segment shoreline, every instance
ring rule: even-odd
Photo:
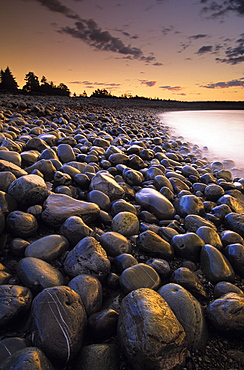
[[[230,213],[244,217],[244,179],[234,179],[229,171],[224,171],[220,163],[211,163],[198,156],[176,137],[172,138],[166,125],[162,125],[157,115],[162,112],[179,109],[175,107],[155,107],[133,102],[110,101],[106,99],[92,99],[20,96],[0,96],[0,106],[1,144],[0,159],[1,173],[13,173],[8,185],[0,178],[0,191],[14,198],[7,203],[2,200],[2,248],[0,252],[2,266],[1,285],[20,285],[29,289],[34,298],[47,288],[41,286],[39,291],[32,285],[31,278],[25,271],[18,272],[19,263],[26,258],[25,248],[37,240],[42,247],[41,237],[60,234],[68,238],[69,246],[48,262],[63,276],[65,283],[56,286],[68,285],[73,277],[67,271],[67,257],[73,249],[72,238],[79,231],[71,229],[65,233],[61,231],[57,216],[51,214],[52,205],[47,206],[47,199],[54,194],[64,195],[87,204],[98,204],[101,212],[85,225],[86,232],[81,239],[91,235],[107,252],[106,262],[112,266],[100,280],[103,297],[99,310],[109,308],[119,314],[121,300],[126,294],[121,287],[121,274],[114,264],[115,258],[122,253],[114,246],[103,245],[101,235],[111,231],[119,231],[113,225],[117,214],[112,206],[122,198],[125,202],[117,207],[121,211],[126,210],[138,219],[139,225],[135,232],[120,231],[127,240],[126,251],[136,259],[138,264],[146,264],[151,259],[164,259],[169,265],[169,274],[161,278],[160,287],[176,281],[172,276],[177,269],[189,267],[199,282],[198,289],[205,291],[200,300],[205,312],[216,298],[214,291],[218,278],[212,281],[211,268],[206,268],[199,251],[193,258],[180,253],[173,236],[199,232],[196,221],[200,218],[202,224],[215,231],[214,248],[224,255],[230,243],[225,240],[224,232],[230,230],[239,236],[240,251],[244,250],[242,235],[237,226],[227,226],[226,216]],[[241,369],[244,364],[243,340],[236,338],[238,331],[234,327],[234,337],[230,337],[214,327],[213,321],[208,317],[209,340],[198,349],[187,348],[184,364],[179,365],[181,369],[194,370]],[[104,332],[111,330],[108,318],[101,322],[96,318],[96,325],[88,323],[95,333],[94,337],[84,333],[83,345],[102,344],[119,345],[120,361],[112,362],[115,370],[132,370],[133,361],[126,359],[123,346],[130,345],[113,330],[108,338],[96,328],[105,325]],[[33,316],[30,311],[33,298],[24,312],[11,314],[21,321],[18,325],[9,317],[9,327],[2,325],[3,331],[0,340],[18,336],[31,341],[33,330],[29,320],[41,320],[37,313]],[[43,178],[43,197],[36,203],[26,196],[24,187],[17,192],[9,191],[13,182],[29,174]],[[155,233],[160,240],[166,241],[174,256],[164,255],[157,250],[152,253],[139,241],[141,235],[149,231]],[[38,227],[33,233],[23,235],[19,220],[13,227],[8,214],[18,211],[32,215]],[[138,195],[142,189],[153,189],[164,196],[172,214],[165,219],[158,208],[161,198],[154,200],[153,195],[148,205]],[[230,278],[226,272],[226,281],[244,291],[244,272],[240,276],[238,261],[232,260],[235,275]],[[106,179],[98,178],[98,187],[93,179],[99,171],[108,171],[110,175]],[[68,370],[78,366],[79,360],[75,357],[63,369]],[[63,219],[81,215],[73,213],[73,202]],[[50,353],[46,343],[40,343],[43,353]],[[101,191],[100,199],[92,198],[92,191]],[[193,215],[194,222],[187,226],[188,215]],[[7,156],[18,168],[5,163]],[[17,240],[22,239],[21,250],[17,250]],[[242,300],[242,315],[240,319],[244,321],[244,303]],[[217,194],[209,192],[213,183]],[[79,359],[82,347],[81,343],[77,351]],[[117,317],[112,319],[112,326],[116,326]],[[150,267],[159,275],[161,269]],[[237,299],[244,300],[244,296],[239,293]],[[36,139],[35,144],[30,144],[30,139]],[[185,199],[186,203],[181,205],[181,199]],[[55,369],[55,360],[50,356]],[[43,163],[48,164],[48,169],[44,168]],[[49,217],[46,223],[43,215]],[[130,170],[130,178],[125,170]],[[243,267],[244,253],[241,258]],[[99,277],[99,270],[95,276]],[[61,352],[66,350],[65,345]]]

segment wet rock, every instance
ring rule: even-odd
[[[163,370],[181,368],[185,362],[186,352],[186,342],[185,333],[181,325],[163,298],[157,293],[150,289],[143,288],[134,291],[127,295],[122,301],[118,325],[118,336],[123,349],[133,368],[137,370],[141,370],[147,364],[147,369],[154,369]]]
[[[244,294],[244,292],[239,288],[233,284],[229,282],[223,281],[221,282],[220,282],[215,285],[213,295],[214,293],[214,298],[218,298],[225,294],[229,293]]]
[[[69,276],[74,277],[80,274],[88,274],[99,278],[105,277],[110,271],[110,262],[105,251],[100,244],[95,238],[91,237],[86,237],[76,244],[76,245],[68,254],[64,262],[64,270]]]
[[[234,197],[230,195],[226,194],[225,195],[221,197],[218,201],[218,204],[225,204],[229,206],[233,213],[234,212],[240,214],[244,213],[244,207],[240,202],[239,200]]]
[[[177,212],[180,216],[184,217],[191,214],[195,214],[197,215],[204,216],[205,214],[204,204],[200,198],[194,195],[183,195],[174,202],[175,207]]]
[[[216,226],[210,221],[209,221],[198,215],[187,215],[185,218],[185,227],[188,232],[196,232],[199,227],[206,226],[213,228],[215,230],[217,230]]]
[[[114,257],[120,254],[125,253],[129,253],[131,250],[131,245],[127,238],[121,234],[116,232],[110,231],[112,232],[107,232],[101,235],[100,240],[100,242],[102,246],[105,250],[108,255]]]
[[[66,251],[67,251],[69,247],[69,243],[67,239],[63,236],[55,234],[51,235],[49,235],[41,238],[28,245],[25,250],[25,256],[28,257],[33,257],[38,258],[47,262],[50,262],[56,259],[60,256]]]
[[[7,228],[11,234],[19,237],[26,238],[31,236],[35,234],[38,229],[38,224],[37,220],[32,214],[16,210],[17,211],[10,212],[8,216],[7,217],[6,222]]]
[[[165,197],[156,190],[155,189],[147,188],[143,188],[135,194],[135,198],[138,204],[142,206],[147,210],[151,212],[157,217],[164,220],[171,219],[173,218],[175,214],[175,210],[171,202]]]
[[[32,300],[32,293],[27,287],[23,287],[18,285],[1,285],[0,288],[0,326],[2,327],[11,323],[13,320],[18,319],[29,310]]]
[[[203,309],[197,299],[188,291],[181,286],[177,284],[166,284],[157,291],[168,304],[183,327],[186,333],[187,347],[192,350],[196,350],[205,347],[208,337],[208,332]]]
[[[238,243],[244,245],[244,241],[242,237],[237,233],[233,231],[228,230],[224,230],[220,235],[221,239],[221,241],[224,247],[225,247],[230,244],[233,244]]]
[[[120,277],[120,284],[122,288],[122,289],[126,294],[134,290],[139,288],[143,288],[158,289],[159,286],[161,281],[159,276],[157,272],[151,267],[143,263],[139,263],[125,269],[122,273]]]
[[[8,171],[2,171],[4,172],[0,172],[0,190],[6,192],[7,192],[9,187],[11,184],[16,178],[16,177],[12,172]]]
[[[59,158],[59,159],[62,163],[66,163],[72,161],[76,159],[75,154],[71,145],[63,143],[58,145],[58,150],[57,154]]]
[[[120,212],[125,212],[123,211],[134,213],[136,215],[137,215],[137,211],[134,205],[128,202],[123,199],[120,199],[113,202],[111,208],[112,214],[115,215]]]
[[[30,341],[29,343],[26,339],[18,337],[10,337],[12,338],[7,338],[0,341],[0,363],[2,366],[2,362],[8,357],[12,355],[16,352],[29,346],[30,346]]]
[[[99,208],[96,204],[78,200],[74,199],[69,196],[62,194],[50,194],[46,200],[43,205],[44,209],[42,213],[42,218],[45,223],[50,224],[54,227],[58,227],[68,218],[72,216],[80,216],[85,222],[89,222],[96,219],[99,213]]]
[[[29,174],[25,171],[26,170],[21,169],[21,167],[14,164],[14,163],[4,160],[0,160],[0,172],[4,171],[9,172],[10,172],[17,178],[21,176]]]
[[[96,369],[105,370],[119,370],[120,365],[118,360],[119,356],[118,349],[114,343],[100,343],[96,344],[92,344],[84,346],[81,350],[76,360],[75,366],[75,370],[83,369],[84,370],[92,370]]]
[[[15,198],[17,202],[23,206],[30,206],[36,204],[42,204],[47,197],[49,193],[46,184],[43,179],[39,176],[35,175],[25,175],[20,177],[12,182],[8,189],[8,193]]]
[[[110,207],[110,200],[108,196],[104,193],[98,190],[93,190],[88,193],[88,199],[89,201],[98,205],[100,209],[104,210],[105,211],[109,211]]]
[[[34,370],[43,370],[41,369],[50,370],[54,370],[54,369],[51,363],[44,353],[39,348],[35,347],[28,347],[19,350],[12,354],[8,357],[0,364],[1,370],[17,369]]]
[[[218,199],[224,195],[224,189],[220,186],[216,184],[210,184],[205,188],[204,193],[206,200],[212,201],[216,202]]]
[[[225,217],[225,225],[232,230],[239,234],[244,238],[244,214],[238,214],[233,212],[228,214]]]
[[[89,334],[97,340],[102,341],[110,339],[112,336],[116,335],[117,329],[118,317],[119,313],[112,309],[104,309],[104,310],[91,314],[88,319],[88,328]]]
[[[69,242],[71,247],[73,247],[82,239],[87,236],[94,236],[94,230],[84,223],[84,222],[81,217],[76,216],[72,216],[67,218],[60,228],[60,234],[67,238]]]
[[[123,198],[125,193],[124,189],[114,180],[114,177],[107,172],[100,172],[95,175],[92,179],[90,185],[90,190],[98,190],[104,193],[112,200]]]
[[[136,215],[130,212],[120,212],[113,217],[111,228],[112,226],[112,231],[114,231],[123,235],[127,237],[138,234],[139,232],[139,221]]]
[[[209,281],[215,284],[221,281],[226,281],[233,282],[235,275],[233,269],[231,265],[223,254],[216,248],[210,245],[205,245],[201,251],[201,257],[200,261],[202,270],[206,276]]]
[[[93,276],[84,274],[80,274],[75,277],[69,282],[68,286],[80,295],[80,296],[85,308],[87,316],[89,316],[94,313],[100,311],[102,304],[103,293],[102,290],[102,286],[99,280]]]
[[[25,168],[26,171],[30,174],[35,172],[36,171],[40,171],[40,172],[43,176],[46,182],[47,181],[52,181],[54,176],[54,174],[57,169],[54,164],[53,161],[49,160],[41,159],[43,160],[40,160],[30,166]]]
[[[237,274],[244,278],[244,246],[241,244],[237,243],[235,244],[230,244],[225,248],[223,252],[224,254],[227,258],[236,273]]]
[[[185,288],[188,291],[195,297],[199,299],[205,300],[207,298],[207,294],[205,289],[203,285],[200,280],[194,272],[185,267],[180,267],[173,272],[170,278],[170,282],[178,284]]]
[[[52,362],[58,364],[63,367],[66,364],[75,356],[80,349],[82,345],[87,318],[86,317],[85,309],[78,294],[69,287],[62,286],[45,289],[35,297],[32,307],[33,328],[32,337],[33,344],[45,352],[45,353]]]
[[[198,229],[197,228],[196,234],[206,243],[204,244],[209,244],[215,247],[220,250],[224,247],[223,246],[219,235],[216,231],[211,228],[207,226],[203,226]]]
[[[125,168],[122,173],[124,179],[129,185],[133,186],[137,185],[141,185],[144,179],[144,177],[142,173],[134,169],[126,168]]]
[[[146,261],[146,264],[153,268],[158,274],[159,274],[160,278],[165,279],[170,275],[170,266],[168,262],[166,260],[157,258],[151,258]]]
[[[171,260],[174,256],[174,250],[170,244],[154,232],[150,230],[148,230],[140,234],[137,238],[136,243],[140,250],[154,256],[168,260]]]
[[[172,245],[175,251],[176,255],[182,258],[188,259],[192,261],[196,261],[196,262],[200,260],[200,255],[201,249],[204,245],[205,244],[203,240],[197,234],[190,232],[189,232],[185,234],[181,234],[173,236],[172,241]]]
[[[215,300],[208,306],[207,311],[207,317],[215,328],[219,331],[228,335],[232,335],[236,336],[243,337],[244,331],[244,295],[240,295],[235,293],[228,293]]]
[[[43,289],[48,287],[64,285],[65,280],[62,274],[54,267],[48,263],[44,261],[37,258],[31,257],[25,257],[20,260],[17,265],[16,270],[18,277],[23,284],[27,287],[35,294],[39,293]]]

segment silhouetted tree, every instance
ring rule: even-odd
[[[40,84],[38,78],[33,72],[29,72],[25,77],[26,84],[23,86],[23,90],[29,92],[39,92],[40,90]]]
[[[92,94],[91,97],[102,97],[100,98],[112,97],[111,93],[109,92],[105,89],[99,89],[95,90]]]
[[[10,70],[8,66],[5,70],[6,71],[1,70],[0,75],[0,89],[3,89],[9,91],[14,92],[18,90],[18,85],[13,76],[11,71]]]

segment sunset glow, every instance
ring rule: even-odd
[[[20,88],[24,85],[24,77],[31,70],[41,79],[43,75],[56,84],[65,83],[73,93],[80,94],[85,90],[88,96],[95,90],[104,88],[114,95],[129,94],[154,98],[188,101],[209,100],[218,100],[235,101],[244,100],[244,20],[243,1],[180,0],[28,0],[0,0],[0,68],[4,69],[9,66]]]

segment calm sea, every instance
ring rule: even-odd
[[[235,163],[234,168],[242,169],[241,176],[244,176],[244,110],[210,110],[208,111],[186,111],[166,112],[159,115],[163,125],[170,126],[172,135],[177,137],[182,136],[186,142],[198,145],[203,152],[203,153],[210,161],[221,160],[233,160]],[[233,173],[238,177],[239,171],[233,171]],[[228,166],[226,163],[226,169]]]

